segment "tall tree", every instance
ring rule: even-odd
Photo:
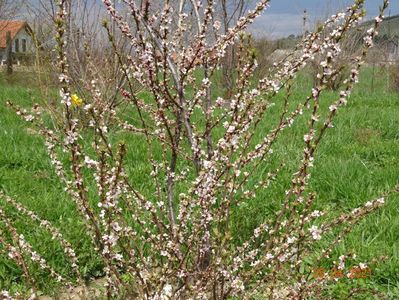
[[[250,0],[246,1],[244,0],[222,0],[218,2],[218,10],[221,17],[224,34],[227,34],[230,27],[238,21],[244,15],[254,2],[255,1]],[[234,45],[230,45],[226,50],[226,55],[223,60],[222,64],[223,80],[223,87],[226,92],[226,96],[229,97],[233,94],[234,85],[234,67],[236,58]]]
[[[9,20],[14,18],[20,11],[22,4],[26,1],[22,0],[0,0],[0,19],[5,20]]]

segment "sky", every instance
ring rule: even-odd
[[[292,34],[300,34],[303,29],[303,13],[305,9],[308,11],[308,17],[310,24],[314,24],[318,20],[324,19],[333,14],[338,10],[346,7],[355,1],[343,0],[271,0],[270,7],[255,22],[252,26],[251,30],[256,36],[274,38],[283,37]],[[370,19],[378,14],[378,7],[382,4],[383,0],[366,0],[367,19]],[[399,0],[391,0],[389,8],[385,15],[399,15]]]
[[[309,29],[318,21],[324,20],[329,16],[346,7],[356,0],[270,0],[270,6],[261,16],[257,18],[255,22],[250,29],[256,37],[279,38],[289,36],[291,33],[297,35],[303,33],[303,13],[305,9],[308,11]],[[378,14],[378,7],[382,4],[383,0],[365,0],[367,12],[366,19],[370,19]],[[390,0],[390,6],[385,15],[399,15],[399,0]],[[101,3],[101,0],[72,0],[78,3],[93,2]],[[24,0],[31,4],[37,3],[39,0]],[[253,7],[258,0],[249,0]]]

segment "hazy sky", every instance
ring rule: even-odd
[[[270,6],[264,14],[257,19],[251,28],[252,32],[257,36],[275,37],[283,37],[292,34],[300,34],[303,30],[303,12],[306,8],[308,12],[309,22],[310,26],[317,21],[322,20],[333,14],[338,10],[346,7],[356,0],[271,0]],[[377,14],[379,6],[384,0],[365,0],[368,14],[367,18],[369,19]],[[390,7],[385,15],[399,15],[399,0],[390,0]],[[84,3],[95,2],[101,5],[102,0],[72,0],[78,3]],[[38,0],[25,0],[31,4],[39,2]],[[260,0],[249,0],[253,4]]]
[[[310,22],[313,23],[317,20],[324,19],[328,16],[334,13],[339,9],[345,8],[349,3],[353,3],[355,1],[343,0],[271,0],[270,8],[253,24],[252,31],[257,35],[261,36],[276,37],[287,36],[290,34],[297,34],[302,32],[303,25],[303,11],[307,9]],[[377,14],[379,5],[382,3],[382,0],[366,0],[367,18],[371,18]],[[399,0],[390,0],[390,7],[386,14],[387,15],[399,15]]]

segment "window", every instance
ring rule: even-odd
[[[26,52],[27,50],[27,43],[26,39],[22,39],[22,52]]]
[[[15,51],[16,53],[19,52],[19,39],[15,39]]]

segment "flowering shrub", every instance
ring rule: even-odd
[[[65,0],[60,0],[57,21],[57,46],[61,104],[63,108],[64,129],[60,131],[50,130],[41,118],[42,110],[35,106],[31,112],[9,103],[22,118],[36,126],[44,138],[51,162],[68,195],[75,204],[103,264],[106,281],[106,296],[136,299],[252,299],[256,297],[299,299],[321,295],[336,278],[330,274],[318,278],[303,269],[309,259],[315,263],[329,256],[342,237],[361,219],[383,205],[387,196],[398,191],[398,187],[350,212],[333,218],[328,212],[313,209],[316,195],[308,185],[317,149],[337,114],[347,103],[368,50],[372,45],[388,2],[384,1],[380,14],[363,39],[363,49],[350,60],[350,74],[344,81],[335,101],[329,103],[327,112],[323,112],[320,105],[320,96],[341,70],[335,66],[342,56],[340,45],[362,18],[364,1],[358,0],[344,12],[334,15],[314,32],[305,37],[297,48],[302,55],[289,57],[273,66],[265,78],[253,78],[258,63],[250,52],[238,62],[236,87],[229,100],[214,96],[214,82],[227,47],[237,42],[244,31],[268,6],[269,0],[262,0],[225,34],[220,34],[220,23],[213,9],[215,1],[180,1],[176,7],[166,0],[157,6],[148,1],[141,6],[132,0],[124,0],[131,23],[115,8],[110,0],[102,0],[113,21],[133,48],[125,61],[127,49],[115,47],[111,29],[105,24],[114,53],[121,60],[120,71],[125,83],[118,92],[129,108],[129,119],[114,106],[104,102],[95,77],[85,87],[88,94],[83,97],[74,93],[68,69],[65,40],[67,11]],[[248,203],[268,187],[284,169],[282,165],[273,169],[267,160],[276,158],[272,149],[282,132],[290,129],[301,115],[308,118],[308,126],[303,138],[302,158],[281,200],[281,208],[253,229],[253,235],[238,243],[231,228],[232,215],[242,204]],[[34,276],[26,266],[26,260],[32,260],[63,284],[71,285],[70,281],[57,273],[16,230],[11,221],[1,209],[0,214],[7,232],[0,235],[9,257],[19,264],[35,294]],[[120,130],[127,136],[139,136],[146,145],[151,192],[143,192],[129,178],[129,149],[125,143],[115,138]],[[298,73],[313,59],[320,60],[321,72],[317,74],[317,82],[302,103],[293,103],[290,91]],[[72,247],[55,227],[8,196],[1,195],[2,199],[45,228],[62,244],[80,282],[79,263]],[[282,101],[278,122],[267,133],[262,126],[276,101]],[[341,228],[335,239],[318,254],[311,248],[336,228]],[[136,81],[142,85],[148,96],[135,93]],[[262,178],[254,177],[259,168],[269,168]],[[343,270],[346,256],[341,256],[336,268]],[[82,114],[87,122],[87,127],[81,125]],[[362,263],[358,267],[365,270],[366,265]],[[327,29],[329,34],[321,38]],[[2,297],[10,297],[6,291]]]

